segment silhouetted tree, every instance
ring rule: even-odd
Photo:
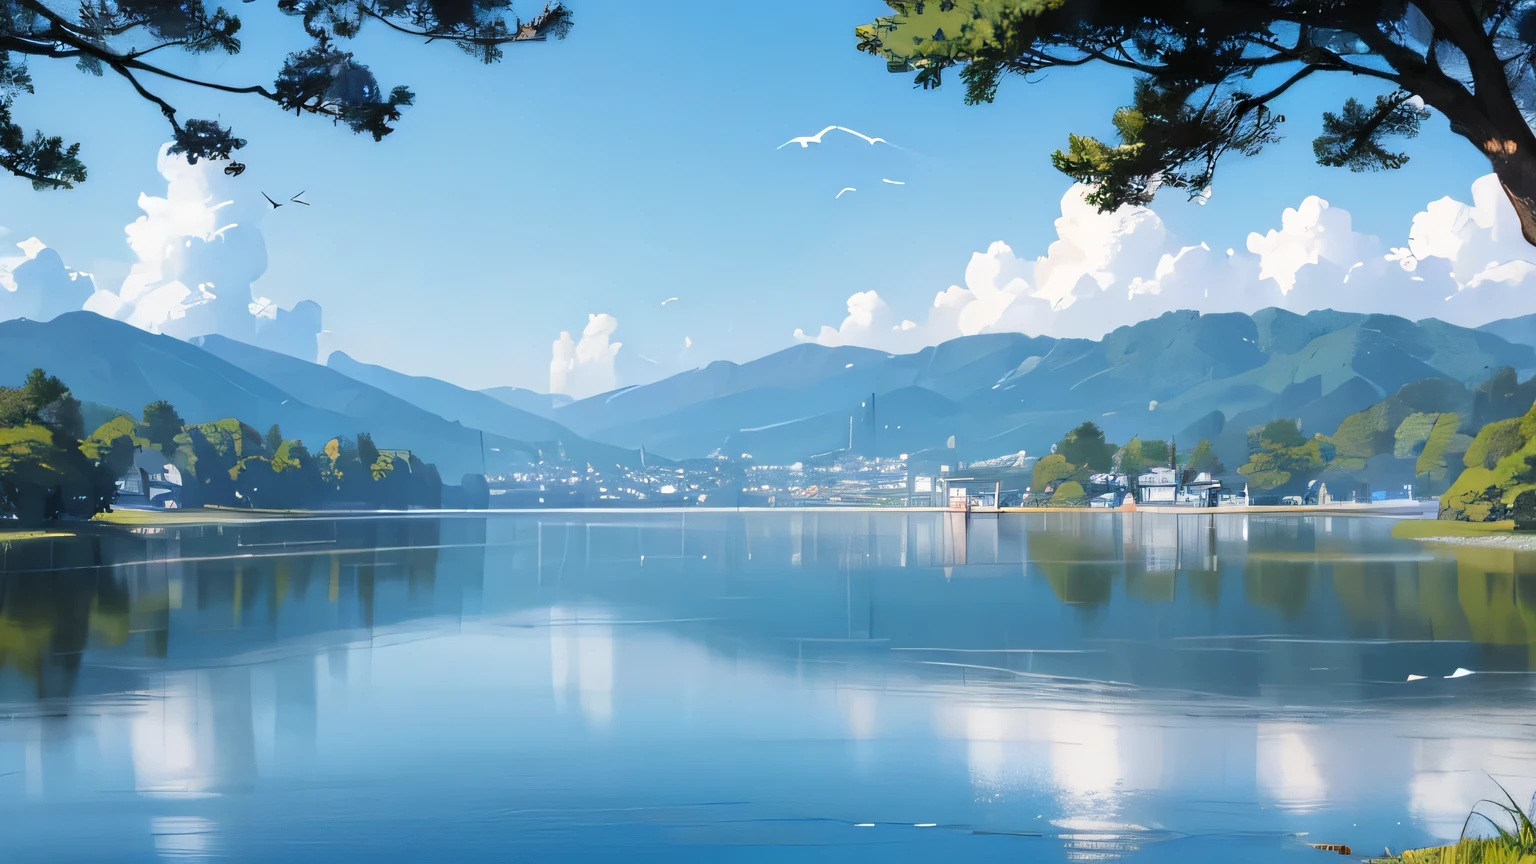
[[[1389,139],[1414,137],[1432,107],[1489,162],[1519,216],[1526,240],[1536,243],[1536,136],[1528,120],[1536,106],[1536,8],[1524,0],[1425,0],[1410,2],[1336,2],[1332,0],[1183,0],[1012,2],[886,0],[898,14],[856,29],[859,49],[883,57],[892,72],[915,71],[918,86],[936,88],[946,70],[959,65],[968,103],[992,102],[1007,73],[1034,80],[1054,80],[1047,70],[1095,63],[1135,72],[1132,104],[1115,112],[1116,144],[1077,134],[1052,159],[1059,171],[1094,188],[1088,199],[1103,210],[1149,202],[1159,187],[1179,188],[1196,198],[1210,188],[1218,161],[1230,152],[1250,157],[1278,139],[1283,117],[1272,105],[1299,83],[1324,72],[1382,82],[1391,88],[1368,105],[1349,97],[1339,112],[1327,112],[1312,149],[1319,164],[1359,171],[1399,168],[1409,156],[1388,149]]]
[[[162,400],[147,404],[143,410],[142,421],[144,429],[144,438],[168,457],[174,454],[176,447],[175,439],[182,431],[186,424],[170,403]]]
[[[1064,457],[1068,463],[1097,472],[1109,471],[1117,448],[1106,442],[1104,433],[1097,425],[1090,421],[1081,424],[1066,435],[1056,446],[1056,452]]]
[[[284,441],[279,424],[272,424],[267,431],[264,437],[263,442],[266,450],[270,456],[276,453],[282,445]]]
[[[505,44],[564,38],[573,23],[570,10],[556,1],[528,21],[509,16],[511,0],[277,0],[279,11],[300,18],[310,46],[286,55],[273,84],[228,85],[186,75],[180,64],[160,62],[171,52],[239,54],[242,20],[219,5],[211,9],[201,0],[87,0],[70,13],[66,4],[41,0],[0,0],[0,168],[31,181],[34,189],[70,188],[88,177],[78,146],[38,131],[29,137],[11,116],[14,97],[35,92],[27,63],[47,59],[68,61],[90,76],[112,75],[125,80],[138,96],[155,106],[169,122],[173,137],[172,153],[185,154],[189,162],[227,159],[246,142],[216,120],[181,118],[175,106],[154,91],[167,81],[223,95],[250,95],[268,100],[285,112],[321,115],[381,141],[415,97],[407,87],[381,88],[368,67],[338,46],[372,22],[428,42],[451,42],[486,65],[500,60]],[[239,174],[232,165],[225,172]]]

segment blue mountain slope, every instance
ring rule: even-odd
[[[61,378],[78,398],[139,416],[145,404],[161,399],[171,402],[188,422],[207,422],[233,416],[261,430],[278,423],[287,437],[303,439],[314,446],[334,436],[370,431],[381,446],[410,449],[437,465],[447,479],[481,469],[479,434],[353,382],[328,394],[308,376],[267,376],[256,374],[194,344],[155,334],[87,312],[65,314],[48,322],[14,320],[0,323],[0,381],[18,383],[32,367],[40,367]],[[223,343],[308,366],[302,361],[221,339]],[[508,450],[521,445],[507,440]]]
[[[343,434],[370,433],[380,446],[410,449],[427,461],[436,461],[445,478],[450,480],[464,474],[496,471],[511,464],[539,458],[539,445],[485,432],[443,418],[391,394],[317,364],[215,335],[194,340],[205,351],[266,381],[306,403],[317,405],[346,418],[351,427]]]
[[[1174,435],[1216,412],[1236,424],[1299,415],[1310,429],[1331,432],[1340,420],[1412,381],[1441,377],[1463,382],[1479,380],[1498,365],[1536,369],[1536,349],[1442,322],[1323,311],[1302,315],[1271,309],[1253,315],[1176,312],[1116,330],[1101,340],[1032,338],[1019,334],[991,334],[962,338],[909,355],[803,345],[747,364],[718,364],[653,384],[579,402],[554,414],[594,438],[675,457],[739,451],[785,459],[845,445],[851,418],[858,439],[886,454],[944,448],[953,434],[959,458],[975,458],[1023,449],[1042,450],[1083,419],[1096,421],[1117,441],[1134,435]],[[865,418],[859,403],[877,394],[879,436],[864,439],[857,433]],[[920,401],[881,398],[914,387],[945,400],[945,411]]]
[[[563,445],[567,458],[583,461],[628,463],[636,456],[611,445],[589,442],[555,421],[514,407],[484,392],[469,390],[434,378],[405,375],[380,366],[361,363],[341,352],[334,352],[327,360],[326,368],[390,394],[448,420],[508,438],[531,442],[553,442],[557,448]]]

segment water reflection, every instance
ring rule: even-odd
[[[918,860],[1021,854],[1044,860],[1160,855],[1186,835],[1222,834],[1253,861],[1286,854],[1289,832],[1370,849],[1455,836],[1470,804],[1492,791],[1484,771],[1525,795],[1536,777],[1536,744],[1526,732],[1536,651],[1536,558],[1524,553],[1393,540],[1386,519],[1095,514],[1004,515],[797,512],[365,518],[215,524],[10,542],[0,577],[0,818],[17,827],[20,861],[97,857],[112,849],[134,859],[329,860],[359,850],[386,859],[582,856],[584,849],[622,849],[634,857],[717,860],[776,850],[792,858],[866,846]],[[1479,674],[1444,680],[1458,666]]]

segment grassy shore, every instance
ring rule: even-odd
[[[1492,839],[1465,839],[1454,845],[1408,851],[1396,856],[1367,859],[1370,864],[1536,864],[1536,854],[1522,849],[1518,843],[1496,838]]]
[[[1516,532],[1512,521],[1481,523],[1444,520],[1409,520],[1394,525],[1393,536],[1449,546],[1478,546],[1522,552],[1536,551],[1536,533]]]

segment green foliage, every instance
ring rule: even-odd
[[[1142,454],[1146,464],[1153,467],[1166,465],[1170,465],[1172,457],[1172,451],[1168,442],[1161,440],[1148,440],[1141,443]]]
[[[211,8],[200,0],[172,3],[114,0],[83,3],[72,13],[66,4],[5,0],[0,3],[0,168],[31,181],[35,189],[71,188],[88,176],[79,156],[81,146],[37,132],[29,136],[11,117],[15,98],[35,93],[26,60],[66,59],[83,72],[98,78],[111,71],[164,116],[172,130],[171,154],[183,154],[189,162],[227,160],[247,143],[216,120],[181,118],[175,106],[149,88],[164,79],[219,95],[239,94],[268,100],[284,111],[326,117],[376,141],[388,135],[414,97],[407,87],[382,88],[368,67],[338,45],[356,37],[369,21],[427,42],[450,42],[484,64],[498,62],[508,44],[564,38],[572,26],[572,12],[560,2],[551,3],[528,21],[510,16],[510,0],[278,0],[279,11],[298,18],[311,45],[286,56],[272,85],[231,86],[190,76],[182,63],[159,64],[170,53],[237,55],[241,50],[241,20],[221,6]],[[225,171],[236,175],[245,169],[234,162]]]
[[[1355,172],[1398,169],[1409,161],[1407,154],[1386,150],[1382,141],[1388,137],[1414,138],[1418,135],[1422,122],[1430,115],[1421,105],[1410,102],[1411,94],[1400,90],[1389,95],[1377,96],[1374,107],[1367,109],[1354,97],[1347,99],[1341,113],[1325,112],[1323,116],[1323,133],[1313,141],[1314,154],[1319,164],[1328,167],[1346,167]]]
[[[1051,500],[1052,505],[1067,506],[1079,504],[1087,496],[1084,487],[1078,481],[1068,481],[1058,486]]]
[[[1415,472],[1421,475],[1432,475],[1436,479],[1442,479],[1447,468],[1447,455],[1456,444],[1457,434],[1461,421],[1460,417],[1453,413],[1445,413],[1437,416],[1433,426],[1418,456]],[[1464,444],[1460,452],[1466,452]]]
[[[1294,420],[1282,418],[1271,422],[1261,427],[1259,434],[1259,442],[1261,447],[1265,449],[1275,449],[1301,446],[1306,440],[1299,428],[1298,423]]]
[[[1536,489],[1536,439],[1531,433],[1536,430],[1536,406],[1519,419],[1486,425],[1473,440],[1463,459],[1466,468],[1441,497],[1441,518],[1471,521],[1496,521],[1504,517],[1522,492]]]
[[[143,410],[142,421],[145,439],[169,458],[175,451],[177,436],[181,434],[186,424],[170,403],[162,400],[147,404]]]
[[[1277,489],[1288,484],[1300,485],[1320,473],[1337,454],[1331,442],[1319,435],[1311,439],[1303,438],[1294,420],[1282,419],[1251,430],[1249,436],[1251,449],[1247,463],[1237,469],[1246,479],[1252,491],[1265,492]]]
[[[175,439],[176,447],[172,460],[183,476],[183,493],[189,506],[236,503],[236,483],[245,467],[243,458],[258,453],[262,447],[261,438],[254,429],[232,418],[214,422],[187,426]]]
[[[1521,432],[1521,418],[1516,417],[1490,423],[1481,429],[1466,451],[1464,457],[1464,463],[1467,468],[1478,467],[1492,470],[1503,459],[1519,451],[1527,443]]]
[[[1420,455],[1436,424],[1438,414],[1414,413],[1405,419],[1398,427],[1394,436],[1394,457],[1401,459],[1413,459]]]
[[[1189,456],[1188,469],[1196,474],[1208,472],[1213,478],[1225,473],[1225,467],[1216,455],[1212,446],[1208,440],[1202,439]]]
[[[0,387],[0,425],[16,427],[32,424],[47,426],[75,439],[83,437],[83,418],[79,401],[74,398],[67,386],[56,377],[48,375],[43,369],[33,369],[19,388]]]
[[[70,439],[58,430],[33,424],[0,429],[0,491],[5,509],[22,520],[56,519],[64,516],[87,517],[109,507],[115,492],[114,477],[96,469],[80,450],[77,441]]]
[[[270,454],[275,454],[285,442],[279,424],[273,424],[268,430],[264,437],[263,442],[265,450]]]
[[[1070,476],[1078,469],[1067,461],[1065,456],[1057,453],[1045,456],[1038,460],[1033,467],[1031,478],[1031,489],[1036,494],[1042,493],[1048,485],[1058,482]]]
[[[1138,437],[1133,437],[1119,452],[1118,468],[1120,472],[1133,477],[1145,472],[1147,466],[1142,443]]]
[[[885,0],[895,13],[856,28],[857,49],[884,59],[888,72],[913,73],[916,86],[938,88],[946,71],[958,68],[967,103],[993,102],[1006,75],[1037,83],[1057,79],[1050,71],[1100,63],[1135,75],[1130,103],[1113,114],[1114,142],[1075,133],[1052,159],[1055,168],[1090,187],[1089,200],[1104,211],[1149,201],[1159,188],[1177,188],[1197,196],[1209,187],[1220,159],[1229,154],[1252,156],[1277,139],[1284,117],[1275,107],[1298,84],[1316,75],[1348,75],[1393,87],[1369,105],[1350,97],[1340,111],[1324,114],[1322,134],[1312,142],[1318,163],[1359,171],[1400,168],[1409,157],[1388,147],[1389,139],[1415,137],[1430,107],[1494,166],[1519,213],[1530,216],[1532,159],[1526,121],[1536,102],[1524,89],[1503,86],[1501,68],[1533,44],[1529,13],[1515,0],[1453,5],[1465,12],[1453,28],[1434,18],[1434,49],[1426,55],[1416,47],[1426,21],[1414,3],[1360,4],[1290,0],[1200,6],[1164,0],[1112,3],[1095,0]],[[1467,69],[1494,69],[1500,87],[1473,86]]]
[[[134,466],[134,454],[142,445],[143,439],[137,437],[138,427],[131,417],[119,416],[98,428],[92,435],[80,444],[80,450],[88,459],[102,467],[114,481],[128,472]]]
[[[1067,434],[1056,446],[1056,454],[1062,455],[1067,462],[1096,472],[1108,471],[1112,466],[1113,458],[1117,448],[1107,442],[1103,432],[1097,425],[1091,422],[1084,422]]]

